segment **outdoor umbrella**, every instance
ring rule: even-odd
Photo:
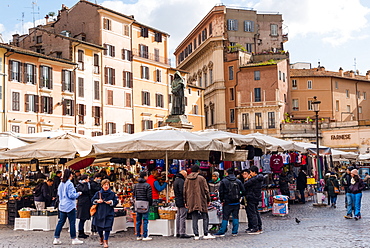
[[[15,137],[10,133],[4,132],[6,133],[0,133],[0,151],[3,151],[16,148],[27,145],[29,144]]]
[[[272,151],[283,150],[288,151],[290,150],[303,151],[302,147],[295,145],[294,142],[281,139],[277,138],[257,132],[258,133],[254,133],[246,135],[244,135],[251,138],[255,138],[259,143],[263,143],[265,147],[260,147]]]

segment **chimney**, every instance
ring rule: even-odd
[[[20,35],[18,34],[13,34],[12,37],[13,35],[13,40],[12,44],[15,46],[18,46],[19,44],[19,39]]]
[[[342,78],[344,75],[342,67],[339,68],[339,73]]]
[[[45,16],[46,24],[50,23],[49,22],[49,16],[47,15]]]
[[[325,67],[321,66],[319,67],[319,71],[325,71]]]
[[[350,76],[351,78],[355,78],[355,74],[353,70],[350,71]]]
[[[366,79],[369,80],[370,80],[370,70],[368,70],[366,74]]]

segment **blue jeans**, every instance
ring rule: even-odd
[[[70,226],[70,235],[71,239],[75,239],[76,237],[76,209],[74,209],[67,213],[68,212],[64,212],[60,211],[59,210],[60,218],[56,227],[56,229],[54,235],[55,238],[60,238],[60,234],[62,230],[62,228],[65,223],[67,218],[68,218]]]
[[[335,196],[329,196],[329,200],[330,199],[332,204],[336,204],[337,199],[337,195]],[[330,204],[330,201],[327,203]]]
[[[352,193],[346,193],[347,205],[347,215],[351,215],[352,217],[353,206],[353,202],[354,204]]]
[[[359,217],[361,216],[361,212],[360,211],[361,207],[361,203],[362,193],[358,193],[356,194],[352,194],[352,198],[354,205],[354,216]]]
[[[238,233],[239,223],[239,213],[240,205],[238,204],[236,205],[224,205],[223,208],[223,218],[222,222],[221,227],[218,233],[221,234],[225,234],[227,230],[228,221],[231,214],[232,216],[232,224],[233,222],[232,234],[236,234]]]
[[[137,237],[141,237],[141,229],[142,219],[143,221],[143,236],[144,238],[148,237],[148,222],[149,212],[145,213],[136,213],[136,229]]]

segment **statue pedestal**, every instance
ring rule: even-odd
[[[191,129],[194,127],[191,122],[189,122],[186,116],[187,115],[169,115],[165,122],[166,124],[166,125],[177,128],[184,129]]]

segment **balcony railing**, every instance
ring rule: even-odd
[[[141,51],[138,49],[133,49],[132,52],[133,52],[133,56],[137,56],[143,58],[158,62],[163,63],[169,65],[171,65],[171,63],[170,59],[164,58],[166,57],[159,56],[153,53],[149,53]]]

